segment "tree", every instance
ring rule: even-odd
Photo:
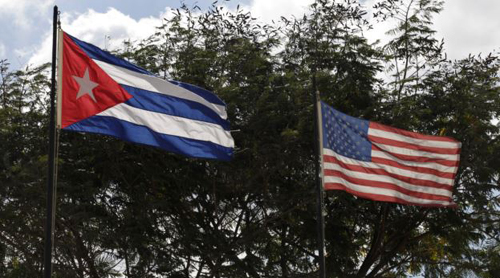
[[[431,209],[369,201],[338,191],[325,193],[327,277],[399,277],[419,274],[429,277],[461,277],[472,274],[482,277],[496,277],[499,269],[498,243],[499,213],[498,194],[500,151],[498,118],[500,111],[498,76],[500,61],[496,56],[470,56],[458,61],[447,61],[442,42],[433,37],[432,17],[442,9],[442,2],[428,0],[380,1],[376,15],[380,21],[396,20],[388,45],[369,44],[363,33],[372,23],[366,21],[366,10],[356,1],[317,0],[302,18],[283,18],[279,23],[264,25],[243,10],[230,11],[215,5],[205,12],[183,6],[147,39],[140,42],[128,41],[114,53],[141,66],[162,78],[184,81],[212,90],[226,102],[237,148],[230,163],[185,158],[156,149],[130,144],[110,137],[66,132],[60,132],[54,273],[61,277],[317,277],[316,214],[313,125],[313,93],[317,89],[325,102],[348,114],[423,133],[450,136],[462,141],[461,166],[457,175],[455,197],[458,209]],[[6,60],[0,63],[0,184],[0,275],[7,277],[35,277],[41,274],[44,213],[48,81],[45,66],[10,73]]]
[[[46,126],[46,107],[43,92],[47,92],[48,82],[44,75],[49,65],[12,72],[8,71],[8,63],[2,60],[0,70],[2,79],[1,92],[2,101],[0,107],[0,153],[2,157],[0,164],[0,179],[2,185],[0,189],[1,202],[0,209],[0,236],[2,263],[0,267],[0,272],[3,277],[22,277],[37,276],[41,266],[41,259],[43,252],[43,198],[43,187],[39,187],[44,182],[44,173],[47,157],[45,147],[45,141],[46,131],[41,127]]]

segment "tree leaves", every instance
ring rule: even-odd
[[[462,141],[461,166],[457,175],[455,197],[459,209],[430,209],[369,201],[339,191],[325,192],[326,261],[328,277],[400,277],[410,275],[461,277],[472,273],[481,277],[497,277],[498,263],[500,132],[497,119],[500,114],[500,97],[498,83],[499,59],[495,56],[470,56],[458,61],[446,61],[442,41],[435,39],[431,24],[433,15],[441,10],[442,3],[435,1],[383,1],[377,4],[379,20],[398,19],[391,33],[394,37],[385,47],[368,43],[362,32],[375,23],[365,21],[365,11],[358,2],[317,0],[304,17],[283,19],[284,26],[263,25],[242,9],[231,12],[216,6],[203,13],[183,6],[147,39],[141,42],[126,42],[116,54],[162,77],[188,82],[214,91],[226,102],[237,148],[231,163],[190,159],[103,136],[65,132],[60,133],[58,190],[54,270],[57,277],[256,277],[317,277],[316,202],[314,165],[313,92],[319,90],[324,101],[351,115],[425,133],[450,136]],[[0,182],[0,235],[1,277],[38,277],[41,271],[44,215],[48,79],[44,73],[48,66],[10,73],[6,60],[0,63]],[[380,77],[386,69],[392,77]]]

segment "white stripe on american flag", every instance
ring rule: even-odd
[[[383,164],[379,164],[371,162],[360,161],[340,155],[328,149],[324,149],[325,160],[326,160],[326,156],[330,156],[334,157],[341,162],[347,164],[354,165],[358,165],[362,167],[368,171],[366,172],[375,172],[369,170],[382,170],[392,174],[399,175],[407,177],[436,182],[447,185],[452,186],[454,181],[452,178],[443,178],[436,175],[415,171],[407,170]],[[329,169],[331,163],[325,162],[325,169]]]
[[[339,183],[349,189],[349,192],[355,195],[360,195],[357,193],[366,193],[396,197],[398,201],[422,204],[429,204],[438,201],[442,201],[448,203],[452,202],[452,198],[451,186],[448,189],[423,186],[419,186],[408,182],[404,182],[398,179],[384,175],[365,173],[358,171],[352,171],[343,167],[339,164],[327,162],[325,158],[323,171],[324,175],[324,185],[325,189],[334,189],[335,184]],[[341,155],[335,154],[335,158]]]
[[[383,151],[385,151],[391,153],[404,155],[416,157],[424,157],[432,159],[440,159],[444,160],[457,161],[459,160],[459,154],[453,155],[441,154],[422,151],[399,147],[383,144],[377,143],[373,143],[374,145],[378,147]]]
[[[458,167],[454,166],[448,166],[437,163],[429,162],[422,162],[408,161],[400,159],[397,158],[387,153],[380,151],[372,150],[372,158],[380,158],[385,159],[409,166],[410,167],[419,167],[431,169],[434,169],[441,172],[450,173],[456,173]]]
[[[373,127],[369,129],[368,134],[369,136],[373,136],[390,139],[399,141],[403,141],[409,143],[423,146],[441,148],[460,148],[460,142],[440,141],[436,141],[413,138],[406,136],[387,131],[381,130]]]
[[[404,189],[411,191],[430,194],[445,197],[451,198],[452,194],[450,190],[423,186],[419,186],[408,183],[403,182],[397,179],[392,178],[384,175],[380,175],[347,170],[341,166],[337,164],[333,163],[325,163],[325,172],[328,173],[326,170],[333,170],[333,172],[338,171],[353,179],[359,179],[366,180],[372,182],[377,182],[395,185],[397,187],[394,191],[401,191],[397,189],[405,190]],[[326,177],[325,179],[326,183],[328,180]]]
[[[384,201],[384,197],[393,197],[401,201],[399,203],[405,203],[422,205],[441,206],[451,206],[455,204],[450,201],[433,200],[425,199],[404,194],[400,192],[388,189],[366,186],[362,186],[355,184],[349,182],[339,177],[329,176],[325,178],[325,187],[331,186],[333,187],[339,184],[346,188],[334,188],[345,190],[355,195],[380,201]],[[371,196],[365,196],[369,194]]]

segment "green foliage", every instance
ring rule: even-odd
[[[1,79],[0,132],[0,152],[1,156],[0,167],[0,177],[1,181],[0,194],[1,198],[0,211],[0,236],[2,263],[0,267],[0,272],[3,277],[25,277],[36,276],[41,266],[43,225],[43,215],[44,199],[40,198],[44,193],[44,188],[40,186],[45,179],[46,156],[45,143],[46,131],[42,128],[47,122],[43,97],[43,92],[47,92],[47,81],[44,75],[48,65],[44,65],[34,69],[27,68],[23,71],[9,72],[7,63],[3,60],[0,64]]]
[[[369,44],[362,33],[370,27],[363,7],[355,1],[316,0],[307,15],[294,19],[283,18],[278,25],[262,25],[248,13],[239,9],[232,13],[216,5],[206,12],[182,7],[147,39],[137,43],[128,41],[115,53],[162,77],[191,83],[215,91],[226,103],[237,147],[231,163],[185,158],[152,148],[134,145],[103,136],[62,132],[59,139],[57,206],[54,261],[55,277],[317,277],[316,208],[313,120],[313,91],[319,90],[324,101],[349,114],[424,133],[451,136],[461,141],[463,146],[454,197],[458,209],[431,209],[367,201],[339,191],[325,193],[327,277],[400,277],[419,274],[428,277],[497,277],[499,269],[499,200],[500,144],[499,140],[500,92],[498,85],[500,61],[496,56],[470,56],[458,61],[446,61],[442,43],[434,37],[431,17],[442,9],[441,1],[419,0],[401,1],[389,0],[378,3],[376,17],[379,21],[394,20],[397,25],[388,33],[393,37],[387,45]],[[40,277],[42,266],[46,171],[47,99],[47,66],[10,73],[7,61],[0,61],[0,258],[0,277]]]

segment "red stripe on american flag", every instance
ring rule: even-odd
[[[451,202],[451,204],[447,206],[440,204],[426,204],[411,202],[392,196],[383,195],[366,193],[356,191],[346,187],[342,184],[338,183],[325,183],[324,187],[326,191],[327,190],[340,190],[345,191],[351,194],[359,197],[368,199],[376,201],[389,202],[397,203],[401,204],[410,205],[414,205],[426,207],[452,207],[452,208],[457,206],[456,204]]]
[[[385,182],[369,180],[351,177],[340,171],[334,170],[325,170],[325,172],[328,171],[328,176],[337,177],[341,178],[350,183],[362,186],[373,188],[381,188],[388,189],[399,192],[412,197],[421,199],[430,200],[435,200],[451,202],[451,197],[422,192],[414,191],[404,188],[394,184]]]
[[[370,128],[372,128],[390,132],[409,137],[419,139],[434,141],[451,142],[457,143],[457,140],[448,137],[440,136],[426,135],[408,131],[388,126],[384,125],[374,122],[370,122]]]
[[[455,167],[459,165],[459,161],[457,160],[450,160],[431,158],[423,156],[412,156],[400,154],[398,154],[384,150],[377,146],[372,144],[372,150],[380,151],[388,154],[401,160],[411,161],[415,162],[432,163],[437,163],[442,165],[451,167]]]
[[[409,177],[387,172],[386,170],[373,168],[366,168],[360,165],[347,164],[340,161],[334,157],[330,156],[324,155],[324,162],[334,163],[341,166],[343,168],[350,171],[359,172],[384,176],[387,176],[409,184],[420,186],[435,188],[444,189],[451,191],[453,190],[453,187],[447,184],[444,184],[433,181],[418,179]],[[323,173],[328,176],[329,171],[335,171],[333,170],[325,169]]]
[[[374,163],[378,164],[382,164],[398,168],[405,170],[408,170],[427,174],[431,174],[442,178],[454,179],[455,178],[455,174],[454,173],[446,172],[442,172],[435,169],[423,167],[418,167],[405,165],[397,162],[393,160],[382,158],[376,157],[372,157],[371,161]]]
[[[443,148],[423,146],[400,141],[386,138],[379,137],[371,135],[368,135],[368,139],[372,142],[399,147],[416,150],[419,151],[435,153],[440,154],[459,154],[460,152],[460,148]]]

